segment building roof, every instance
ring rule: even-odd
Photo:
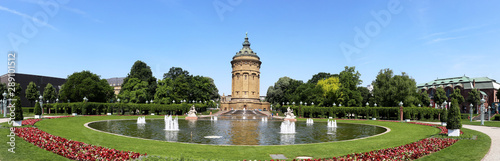
[[[260,61],[260,59],[257,55],[257,53],[253,52],[251,48],[250,47],[251,44],[250,43],[248,40],[248,36],[247,36],[248,34],[246,33],[245,41],[241,44],[243,45],[242,49],[238,52],[236,54],[233,58],[233,59],[240,56],[250,56],[258,58]]]
[[[125,77],[116,77],[112,78],[106,79],[107,80],[109,85],[112,86],[121,86],[123,83],[123,81]]]
[[[489,77],[483,77],[471,78],[464,75],[465,76],[459,77],[447,78],[434,80],[427,83],[422,83],[417,85],[418,88],[436,88],[441,87],[443,88],[448,86],[451,87],[460,86],[464,88],[465,89],[470,89],[474,88],[481,89],[498,89],[500,88],[500,84],[496,82],[496,80],[488,78]],[[474,87],[474,83],[475,81],[475,85]]]

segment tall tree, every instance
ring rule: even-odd
[[[313,77],[309,80],[308,81],[307,83],[317,84],[317,83],[319,80],[323,80],[329,78],[333,76],[338,77],[338,74],[333,74],[322,72],[320,72],[316,74],[312,76]]]
[[[158,84],[154,98],[155,102],[155,103],[166,104],[172,103],[172,101],[176,99],[174,99],[173,90],[173,82],[172,80],[167,78],[168,79],[163,79],[158,81]],[[178,99],[177,101],[179,101]]]
[[[148,96],[147,98],[148,90],[148,82],[141,80],[137,78],[132,78],[128,79],[124,87],[123,85],[121,91],[118,97],[125,102],[142,103],[149,101]]]
[[[442,106],[443,103],[447,100],[449,99],[447,98],[445,90],[443,88],[439,87],[440,88],[437,88],[436,92],[433,98],[435,103],[440,106]]]
[[[395,75],[392,79],[391,81],[391,85],[392,89],[391,89],[393,96],[392,98],[395,98],[394,102],[397,106],[398,103],[402,101],[404,105],[408,107],[415,106],[420,103],[420,102],[417,97],[415,97],[417,93],[416,82],[413,78],[411,78],[404,72],[402,72],[401,75]]]
[[[155,77],[153,77],[151,69],[147,64],[139,60],[134,63],[134,64],[131,68],[131,69],[126,78],[124,78],[124,83],[122,84],[122,88],[120,91],[120,93],[124,92],[128,92],[126,88],[124,91],[124,87],[127,86],[128,80],[132,78],[136,78],[142,81],[147,82],[148,86],[146,92],[146,99],[153,99],[156,92],[157,81]]]
[[[345,71],[340,72],[339,76],[339,80],[341,84],[339,89],[341,93],[340,97],[337,101],[342,102],[342,104],[350,107],[355,106],[361,106],[362,97],[360,92],[357,90],[357,86],[361,85],[362,81],[360,79],[361,74],[357,71],[356,72],[355,67],[348,67],[346,66],[344,70]]]
[[[458,89],[455,89],[453,93],[450,95],[451,99],[456,99],[459,105],[461,105],[465,100],[461,93],[461,90],[457,88]]]
[[[340,94],[338,90],[340,88],[341,84],[338,77],[329,77],[331,78],[323,79],[318,81],[316,86],[318,86],[321,90],[322,88],[322,97],[323,99],[319,102],[318,106],[331,106],[334,102],[339,103],[334,100],[337,100]]]
[[[295,94],[294,94],[297,89],[304,82],[296,80],[295,80],[288,77],[281,77],[274,85],[269,87],[267,93],[266,100],[272,103],[278,103],[280,104],[288,102],[293,102],[293,101],[298,99]]]
[[[0,99],[4,99],[2,94],[5,92],[6,93],[7,93],[7,89],[8,91],[7,86],[7,85],[3,83],[0,83]]]
[[[365,87],[358,87],[358,91],[360,91],[361,95],[363,98],[362,102],[362,106],[365,106],[367,102],[371,105],[375,104],[373,103],[373,99],[372,95],[369,90]]]
[[[178,76],[182,75],[186,76],[190,76],[189,72],[179,67],[171,67],[168,73],[164,73],[163,79],[168,78],[172,80],[175,80]]]
[[[49,100],[50,102],[54,102],[57,98],[56,90],[51,83],[48,83],[44,89],[43,95],[43,99],[45,100]]]
[[[69,76],[68,77],[66,83],[63,85],[61,90],[64,92],[65,97],[73,102],[82,102],[84,97],[88,98],[92,102],[106,102],[110,99],[114,97],[114,92],[113,87],[111,87],[105,79],[100,79],[100,76],[94,74],[89,71],[84,71],[80,72],[76,72]]]
[[[480,93],[478,89],[473,88],[468,94],[469,94],[467,98],[467,102],[471,103],[472,105],[473,103],[473,109],[475,113],[477,109],[477,107],[481,105],[480,101],[481,99]]]
[[[392,93],[391,88],[392,88],[390,83],[393,76],[393,72],[392,70],[387,68],[387,69],[380,70],[376,78],[372,83],[373,87],[374,87],[373,92],[374,97],[376,102],[377,103],[381,106],[389,107],[391,106],[395,106],[394,101],[395,103],[395,99],[391,93]]]
[[[429,106],[430,102],[430,98],[427,92],[428,91],[423,90],[425,91],[421,91],[419,94],[420,102],[422,107],[427,106]]]
[[[40,94],[39,90],[38,92],[38,87],[32,80],[28,85],[26,90],[25,91],[25,98],[29,100],[30,101],[30,105],[33,106],[34,101],[37,100]]]

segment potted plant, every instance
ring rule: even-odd
[[[441,112],[440,117],[441,125],[443,126],[447,126],[448,115],[448,111],[446,109],[442,109]]]
[[[42,110],[39,102],[36,102],[34,108],[35,119],[36,118],[38,119],[41,118]]]
[[[15,109],[14,111],[15,115],[14,117],[13,126],[22,126],[22,120],[24,119],[23,112],[21,104],[21,99],[17,96],[13,98],[15,99],[14,104]]]
[[[461,116],[459,107],[458,102],[456,99],[453,99],[452,102],[452,106],[449,111],[447,122],[448,136],[459,136],[460,134],[460,128],[462,127],[461,120]]]

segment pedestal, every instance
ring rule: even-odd
[[[112,115],[112,113],[107,113],[107,115]]]
[[[18,120],[20,121],[13,121],[13,126],[17,126],[15,127],[19,126],[22,126],[22,120]]]
[[[460,129],[448,129],[448,136],[460,136]]]
[[[445,122],[441,122],[441,126],[447,126],[447,123]]]
[[[78,114],[76,113],[72,113],[73,116],[76,116]]]
[[[40,119],[42,117],[39,115],[35,115],[34,118],[36,119]]]
[[[189,117],[185,117],[185,120],[197,120],[199,118],[195,116],[196,117],[192,117],[188,116]]]

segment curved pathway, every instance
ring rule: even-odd
[[[479,126],[473,125],[463,125],[463,128],[466,128],[478,131],[483,133],[487,135],[491,138],[491,144],[488,152],[481,161],[499,161],[500,159],[500,127]],[[424,123],[435,124],[439,124],[440,126],[440,122],[426,122]]]

